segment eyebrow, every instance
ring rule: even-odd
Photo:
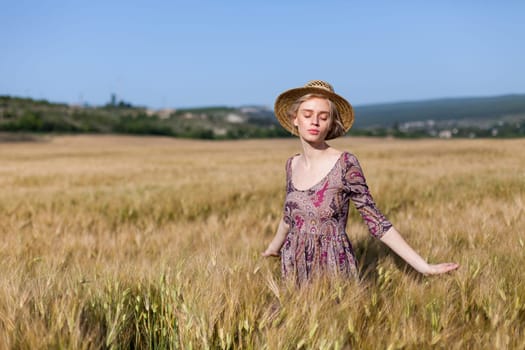
[[[314,110],[310,109],[303,108],[299,110],[302,110],[300,111],[314,112]],[[324,113],[329,114],[331,113],[328,111],[320,111],[320,113]]]

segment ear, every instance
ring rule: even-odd
[[[298,127],[297,117],[294,117],[293,120],[293,125],[296,127]]]

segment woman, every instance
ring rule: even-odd
[[[367,225],[371,234],[386,244],[416,270],[425,275],[445,273],[460,267],[455,263],[429,264],[408,245],[392,225],[377,208],[369,192],[362,170],[356,157],[350,153],[337,150],[328,145],[325,141],[344,135],[352,126],[354,119],[353,110],[349,102],[335,93],[331,85],[322,81],[311,81],[304,86],[286,91],[277,98],[275,105],[275,114],[282,126],[293,134],[299,136],[303,152],[288,159],[286,166],[287,181],[284,214],[280,222],[275,236],[262,256],[281,256],[282,275],[286,279],[292,279],[301,284],[317,275],[357,277],[357,266],[353,250],[345,231],[350,200],[354,203]]]

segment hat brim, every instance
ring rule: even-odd
[[[308,94],[319,94],[325,96],[334,103],[338,111],[345,133],[352,127],[354,120],[354,113],[351,104],[345,99],[339,95],[322,88],[314,87],[300,87],[285,91],[277,97],[274,107],[274,113],[281,126],[294,135],[298,136],[297,131],[288,115],[288,112],[291,106],[301,97]]]

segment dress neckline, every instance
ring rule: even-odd
[[[343,151],[339,156],[330,169],[320,180],[313,185],[306,189],[300,189],[295,186],[293,182],[292,169],[292,164],[293,158],[294,158],[300,154],[298,154],[294,155],[290,160],[289,167],[289,171],[290,177],[289,179],[291,187],[296,191],[301,192],[305,192],[313,190],[316,187],[323,183],[326,178],[332,173],[339,163],[343,156],[346,152]]]

